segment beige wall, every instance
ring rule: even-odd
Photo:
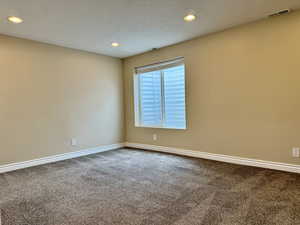
[[[126,106],[126,139],[130,142],[176,147],[215,153],[283,162],[300,164],[300,160],[291,157],[291,147],[300,145],[300,13],[294,13],[290,15],[269,19],[239,27],[186,42],[126,59],[123,63]],[[186,65],[187,99],[187,110],[188,130],[177,130],[140,128],[134,128],[133,83],[133,71],[134,67],[174,58],[180,56],[184,56]],[[158,136],[158,141],[153,141],[152,136],[155,132]]]
[[[36,42],[13,38],[5,36],[0,36],[0,160],[0,165],[43,157],[101,145],[105,145],[124,142],[123,123],[123,101],[122,78],[122,67],[121,60],[95,54],[43,44]],[[79,147],[70,147],[69,142],[71,137],[77,138]]]
[[[69,152],[96,146],[118,143],[126,140],[130,142],[176,147],[223,154],[283,162],[300,164],[300,160],[291,157],[291,147],[300,146],[300,29],[300,12],[289,15],[266,20],[232,29],[144,54],[128,58],[123,61],[124,79],[122,80],[122,71],[121,60],[95,54],[4,36],[0,37],[0,165]],[[173,58],[184,55],[186,64],[187,98],[187,108],[188,130],[181,130],[134,128],[133,95],[133,67]],[[79,146],[71,147],[69,143],[71,137],[77,138]],[[124,130],[123,109],[125,104],[126,130]],[[158,135],[158,141],[151,140],[154,133]],[[125,102],[123,102],[123,80],[124,84]]]

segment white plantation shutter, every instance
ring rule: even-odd
[[[183,129],[186,127],[185,102],[185,88],[184,69],[184,65],[179,65],[181,66],[172,67],[163,71],[164,85],[164,111],[165,109],[164,116],[164,126],[171,128],[179,128]]]
[[[146,126],[157,126],[157,124],[161,124],[162,122],[161,93],[161,76],[160,71],[152,71],[154,72],[149,72],[141,74],[139,77],[140,99],[140,115],[141,123]]]
[[[136,118],[136,126],[181,129],[186,129],[186,119],[185,96],[185,70],[183,58],[174,60],[152,65],[136,68],[135,90]]]

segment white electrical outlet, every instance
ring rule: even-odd
[[[153,134],[153,141],[156,141],[157,139],[157,134]]]
[[[75,138],[71,138],[71,146],[76,146],[77,144],[77,140]]]
[[[300,155],[300,148],[294,147],[292,150],[293,157],[298,157],[299,159]]]

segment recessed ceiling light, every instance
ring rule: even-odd
[[[112,45],[112,47],[118,47],[120,44],[116,42],[114,42],[110,45]]]
[[[192,13],[187,14],[185,17],[184,16],[184,20],[187,22],[191,22],[195,20],[196,18],[196,16]]]
[[[13,23],[18,24],[23,22],[23,19],[20,18],[15,16],[10,16],[6,19],[8,19],[8,21]]]

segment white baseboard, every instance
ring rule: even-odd
[[[96,147],[68,153],[51,156],[32,160],[4,165],[0,166],[0,174],[3,173],[25,168],[30,167],[41,165],[74,158],[107,151],[124,147],[128,147],[155,151],[187,156],[212,160],[230,163],[264,168],[296,173],[300,173],[300,165],[288,164],[277,162],[268,161],[246,158],[203,152],[178,148],[160,146],[144,144],[125,142],[127,143],[121,143],[103,146]]]
[[[150,150],[161,152],[163,152],[180,155],[193,157],[206,159],[224,162],[236,164],[243,165],[258,167],[271,169],[283,171],[296,173],[300,173],[300,165],[280,163],[281,162],[276,162],[260,160],[255,159],[238,157],[211,153],[197,151],[177,148],[168,147],[152,145],[135,143],[127,143],[129,142],[125,143],[126,147],[139,148],[139,149]]]
[[[73,152],[46,157],[41,158],[22,162],[14,163],[9,164],[0,166],[0,174],[3,173],[12,171],[25,168],[30,167],[36,166],[44,164],[51,163],[64,160],[75,158],[88,155],[107,151],[124,147],[126,143],[119,143],[117,144],[116,144],[101,146],[96,147]]]

